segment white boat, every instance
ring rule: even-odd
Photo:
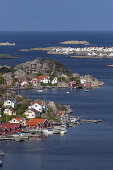
[[[47,129],[43,129],[42,132],[45,134],[49,134],[47,135],[53,134],[53,129],[51,128],[45,128]]]
[[[61,125],[61,129],[60,134],[65,134],[67,132],[67,128],[66,125]]]
[[[42,93],[43,91],[45,91],[41,89],[39,90],[36,91]]]
[[[69,91],[65,92],[69,94]]]

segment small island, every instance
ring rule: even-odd
[[[0,54],[0,59],[16,59],[19,58],[8,54]]]
[[[109,65],[105,66],[107,67],[113,67],[113,64]]]
[[[90,45],[89,42],[85,41],[82,41],[73,40],[69,41],[64,41],[59,43],[62,44],[77,44],[86,45]]]
[[[0,43],[0,46],[15,46],[15,43],[3,42],[5,43]]]

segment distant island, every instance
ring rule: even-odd
[[[0,46],[15,46],[15,43],[12,43],[6,42],[4,43],[0,43]]]
[[[0,54],[0,59],[17,59],[19,57],[12,56],[8,54]]]
[[[109,65],[105,66],[107,67],[113,67],[113,64]]]
[[[77,44],[86,45],[90,45],[89,42],[85,41],[82,41],[73,40],[69,41],[64,41],[59,43],[62,44]]]
[[[70,56],[73,58],[103,58],[99,56],[94,56],[82,55],[81,56],[77,55],[78,56]]]

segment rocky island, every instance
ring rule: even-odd
[[[12,56],[8,54],[0,54],[0,59],[17,59],[19,57]]]
[[[72,55],[72,54],[74,55],[70,57],[79,58],[113,58],[113,47],[88,47],[80,48],[64,47],[47,47],[43,48],[37,48],[25,49],[19,50],[24,52],[31,51],[39,51],[37,50],[43,51],[47,51],[48,54],[65,55]]]
[[[69,41],[64,41],[59,43],[62,44],[77,44],[86,45],[90,45],[89,42],[85,41],[82,41],[73,40]]]
[[[15,43],[3,42],[5,43],[0,43],[0,46],[15,46]]]
[[[1,75],[4,80],[4,81],[6,84],[7,85],[13,86],[21,88],[25,88],[25,87],[29,88],[34,87],[32,88],[47,87],[57,87],[55,88],[61,87],[80,88],[84,88],[88,87],[89,88],[94,87],[98,87],[104,85],[104,83],[95,78],[90,75],[86,75],[82,76],[77,73],[74,73],[66,67],[61,63],[55,60],[47,58],[37,58],[37,59],[20,64],[15,67],[6,68],[6,65],[4,68],[4,66],[0,68]]]
[[[109,65],[105,66],[107,67],[113,67],[113,64]]]

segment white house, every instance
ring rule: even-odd
[[[81,79],[80,81],[82,84],[86,84],[86,80],[85,79]]]
[[[26,118],[29,119],[39,117],[41,116],[41,113],[38,111],[32,108],[31,109],[27,109],[24,114],[25,116],[26,114]]]
[[[29,105],[29,109],[33,109],[37,110],[37,111],[42,113],[45,112],[46,107],[43,102],[39,101],[40,102],[32,102],[30,107]]]
[[[4,101],[4,106],[5,108],[9,107],[16,108],[17,104],[17,101],[12,99],[8,100],[10,99]]]
[[[29,85],[29,81],[27,80],[21,82],[21,87],[28,87]]]
[[[12,118],[9,122],[10,123],[20,123],[24,125],[26,125],[26,123],[27,123],[25,118],[19,117],[20,118],[14,117],[16,118]]]
[[[39,81],[45,84],[49,84],[50,82],[50,78],[49,77],[45,77],[47,78],[43,78],[43,79]]]
[[[58,77],[55,77],[51,82],[51,84],[57,84],[58,82]]]
[[[37,86],[39,84],[40,80],[39,78],[33,78],[31,81],[31,83],[34,85],[32,86]]]

